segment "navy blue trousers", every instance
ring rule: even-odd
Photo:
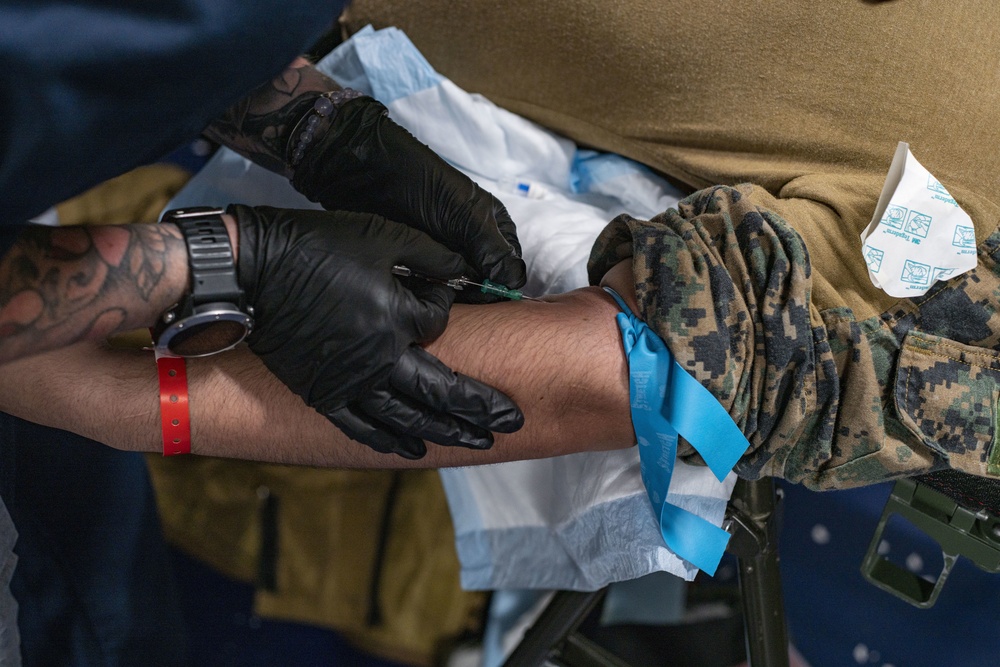
[[[25,667],[63,665],[77,667],[172,666],[184,664],[187,640],[166,546],[161,531],[147,468],[141,454],[118,451],[67,432],[44,427],[0,413],[0,460],[3,482],[2,493],[19,534],[15,549],[19,559],[10,588],[18,602],[23,659]]]

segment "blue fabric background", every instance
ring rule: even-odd
[[[797,485],[785,484],[784,523],[780,538],[780,557],[786,609],[791,639],[812,667],[841,667],[860,664],[875,667],[961,667],[997,664],[996,618],[1000,615],[1000,576],[983,571],[964,558],[959,558],[933,608],[921,610],[871,585],[862,575],[859,569],[892,487],[891,483],[850,490],[815,493]],[[936,578],[942,563],[939,545],[906,521],[891,522],[884,537],[890,552],[885,556],[919,574]]]
[[[46,0],[1,0],[0,9],[0,133],[0,224],[22,223],[56,203],[134,167],[154,161],[197,134],[226,107],[281,70],[334,23],[347,0],[93,0],[70,3]]]

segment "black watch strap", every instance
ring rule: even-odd
[[[183,299],[160,317],[152,332],[159,353],[188,357],[205,356],[230,349],[244,340],[253,327],[253,320],[238,282],[233,248],[222,217],[223,210],[207,207],[168,210],[160,221],[177,225],[185,241],[189,262],[191,289]]]
[[[238,285],[233,249],[222,216],[224,210],[208,207],[196,207],[185,209],[176,209],[165,213],[161,221],[175,223],[183,235],[187,247],[192,285],[191,297],[194,306],[212,302],[232,303],[240,309],[244,309],[243,292]]]

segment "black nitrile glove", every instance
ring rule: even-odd
[[[394,452],[406,458],[417,459],[427,452],[422,439],[442,444],[484,449],[493,445],[492,431],[511,432],[521,427],[524,417],[512,399],[472,378],[456,374],[416,344],[431,341],[444,331],[454,293],[447,287],[420,283],[407,290],[390,272],[393,264],[403,264],[428,275],[450,277],[466,269],[463,259],[416,230],[372,214],[292,210],[234,205],[228,210],[239,221],[238,280],[254,310],[255,326],[247,341],[250,348],[280,380],[349,436],[381,452]]]
[[[496,199],[389,118],[387,108],[368,96],[350,100],[337,110],[327,131],[319,133],[296,168],[292,181],[296,189],[328,209],[372,212],[419,229],[465,258],[476,279],[486,278],[513,288],[520,288],[526,283],[526,270],[514,224],[504,206]],[[464,301],[476,293],[471,291],[458,296]]]

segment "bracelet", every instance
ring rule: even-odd
[[[164,457],[191,453],[191,431],[186,368],[186,360],[182,357],[156,354],[156,362],[159,382],[161,425]]]
[[[290,166],[295,167],[302,160],[309,145],[315,137],[316,131],[323,119],[331,117],[338,108],[348,101],[363,96],[363,93],[349,88],[326,92],[317,97],[311,109],[298,122],[290,135],[289,145],[286,149],[286,159]],[[295,142],[294,148],[291,143],[294,138]]]

